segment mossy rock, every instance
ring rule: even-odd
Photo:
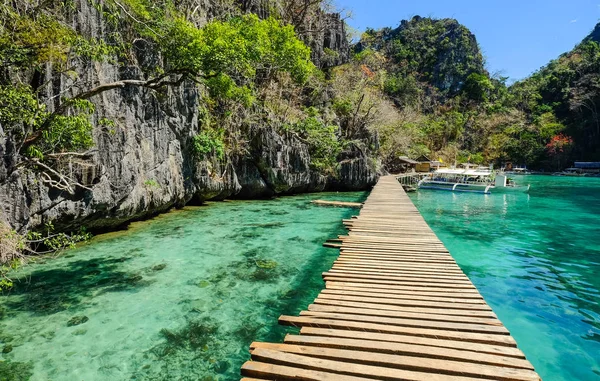
[[[167,266],[167,264],[159,264],[152,267],[152,271],[156,272],[164,270]]]
[[[87,316],[82,315],[80,316],[76,316],[70,319],[67,323],[67,325],[68,327],[75,326],[86,323],[89,319]]]
[[[256,262],[256,266],[261,269],[275,269],[278,265],[279,264],[275,261],[269,260],[257,260]]]

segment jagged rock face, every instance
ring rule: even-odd
[[[442,19],[438,20],[416,16],[409,21],[404,20],[398,28],[390,33],[390,38],[416,51],[412,54],[419,62],[419,72],[427,73],[426,78],[431,84],[443,92],[453,94],[460,91],[468,76],[474,72],[481,73],[485,72],[483,58],[475,36],[464,26],[454,19]],[[420,53],[416,49],[423,49],[428,53]]]
[[[104,92],[91,99],[96,106],[94,138],[95,146],[90,159],[67,164],[90,189],[79,189],[73,194],[47,187],[34,173],[21,170],[8,170],[14,151],[14,142],[9,141],[0,130],[0,178],[0,219],[19,231],[34,228],[51,221],[58,230],[69,231],[84,226],[89,229],[111,229],[132,220],[146,218],[174,207],[183,206],[192,199],[200,202],[234,197],[253,198],[322,190],[333,187],[337,189],[366,189],[375,182],[365,160],[358,160],[350,166],[343,164],[341,177],[335,183],[311,171],[307,146],[292,135],[281,135],[269,126],[253,126],[249,132],[250,148],[246,155],[233,155],[222,160],[214,158],[197,159],[192,152],[191,139],[198,130],[199,93],[195,83],[185,83],[178,87],[155,91],[131,87]],[[150,46],[140,40],[136,43],[137,67],[119,67],[108,63],[91,65],[80,62],[76,70],[87,83],[108,83],[123,79],[143,79],[142,68],[152,66],[158,58]],[[340,63],[347,59],[347,43],[340,17],[323,15],[337,22],[337,29],[323,29],[321,37],[311,40],[318,64],[323,66],[324,47],[343,52],[332,63]],[[105,29],[102,17],[85,1],[80,1],[72,22],[91,36],[100,36]],[[201,0],[197,17],[200,24],[214,12],[209,0]],[[72,83],[52,84],[47,90],[49,98],[70,87]],[[114,121],[114,126],[103,126],[98,122],[104,118]],[[49,67],[45,76],[52,78]]]
[[[595,27],[595,28],[590,34],[590,35],[585,38],[584,41],[594,41],[600,43],[600,23],[598,23]]]
[[[238,196],[246,198],[267,197],[277,194],[290,194],[304,192],[320,191],[324,190],[327,184],[327,178],[314,173],[310,169],[310,157],[307,146],[299,141],[291,134],[280,135],[271,128],[255,128],[250,133],[251,140],[250,145],[250,155],[238,159],[237,168],[242,189]]]
[[[354,50],[359,52],[368,48],[380,51],[396,63],[391,72],[399,71],[403,75],[416,74],[420,80],[428,83],[439,90],[443,95],[454,95],[460,92],[469,75],[473,73],[485,73],[484,60],[475,36],[464,26],[454,19],[435,19],[416,16],[409,20],[403,20],[397,29],[385,28],[379,31],[369,30],[365,33],[368,37],[362,40],[354,46]]]
[[[304,38],[307,45],[311,47],[312,52],[311,57],[316,66],[322,68],[333,67],[348,62],[350,54],[350,47],[348,39],[346,35],[346,26],[339,14],[327,14],[323,13],[313,20],[310,21],[309,28],[315,32],[309,34]]]

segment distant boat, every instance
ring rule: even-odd
[[[506,176],[503,172],[497,173],[486,167],[480,167],[476,169],[441,169],[434,172],[420,181],[418,185],[418,189],[428,189],[461,192],[482,193],[484,194],[497,193],[521,192],[526,193],[530,190],[530,185],[524,186],[519,186]]]
[[[559,172],[556,172],[552,175],[559,176],[580,177],[584,177],[588,176],[588,174],[583,172],[582,169],[578,168],[568,168],[563,171]]]
[[[532,173],[526,168],[524,167],[514,167],[512,170],[504,172],[506,173],[504,174],[511,175],[528,175]]]

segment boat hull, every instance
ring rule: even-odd
[[[421,182],[418,187],[420,189],[424,189],[437,190],[459,192],[474,193],[489,194],[491,186],[485,184],[479,185],[467,184],[455,183],[433,182]]]
[[[508,193],[528,193],[530,189],[530,185],[526,186],[514,186],[498,187],[491,185],[478,185],[454,183],[432,182],[421,182],[418,187],[419,189],[423,189],[447,191],[469,193],[492,194],[497,193],[501,194]]]

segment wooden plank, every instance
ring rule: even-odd
[[[486,304],[483,299],[465,299],[454,297],[447,297],[427,296],[411,294],[397,294],[377,292],[370,292],[347,290],[324,289],[320,294],[346,295],[351,296],[380,298],[384,297],[389,299],[410,300],[437,302],[444,302],[472,304]]]
[[[502,326],[494,326],[469,323],[462,323],[442,321],[433,321],[417,319],[395,318],[344,313],[336,313],[313,311],[302,311],[299,316],[306,316],[314,318],[319,318],[362,322],[395,325],[400,326],[424,328],[439,329],[444,329],[467,332],[474,332],[509,335],[508,330]]]
[[[252,377],[270,378],[279,381],[329,381],[333,380],[346,381],[372,381],[372,378],[357,377],[325,372],[306,369],[289,366],[280,365],[265,363],[257,361],[248,361],[242,365],[242,374]]]
[[[412,276],[396,276],[376,275],[373,273],[368,273],[356,271],[345,271],[332,269],[328,272],[323,273],[323,277],[339,277],[346,278],[389,281],[396,282],[405,282],[420,283],[424,285],[442,287],[465,287],[463,288],[474,287],[467,277],[465,280],[455,279],[438,279],[427,277],[422,277],[414,275]]]
[[[373,332],[363,332],[352,330],[343,330],[330,328],[310,327],[302,327],[300,331],[301,335],[358,339],[362,339],[376,341],[392,343],[403,343],[434,347],[455,349],[487,354],[525,359],[525,355],[516,347],[509,347],[503,346],[443,339],[438,338],[434,339],[416,336],[399,334],[392,334]]]
[[[340,259],[362,260],[371,261],[377,261],[403,264],[408,263],[413,263],[416,265],[451,265],[455,263],[448,258],[426,258],[412,257],[400,255],[376,255],[357,252],[341,252],[339,258]]]
[[[298,327],[304,327],[308,326],[312,327],[357,330],[368,332],[372,332],[409,335],[424,337],[473,342],[505,346],[516,346],[514,339],[509,335],[475,333],[467,332],[459,332],[435,329],[415,328],[372,323],[346,321],[342,321],[331,319],[320,319],[302,316],[297,317],[281,315],[279,319],[279,324]]]
[[[256,342],[251,345],[252,353],[258,349],[265,349],[337,361],[348,362],[375,366],[428,373],[473,377],[490,377],[503,381],[539,381],[539,377],[532,370],[503,367],[492,365],[476,364],[469,362],[457,361],[448,359],[442,360],[434,358],[398,355],[396,354],[376,353],[344,349],[288,344],[260,343]]]
[[[379,252],[368,250],[347,250],[342,247],[340,250],[340,258],[351,257],[360,257],[364,259],[407,262],[405,261],[424,262],[435,263],[437,262],[449,265],[456,264],[456,263],[448,253],[436,253],[414,252],[402,252],[398,251],[388,252]]]
[[[392,268],[425,270],[454,272],[465,275],[460,267],[452,263],[420,263],[411,261],[394,261],[376,260],[361,258],[352,258],[345,255],[342,255],[333,263],[338,264],[368,266],[374,265],[375,266],[380,266]]]
[[[381,380],[402,381],[408,380],[413,381],[466,381],[485,380],[485,378],[476,379],[474,378],[412,371],[360,364],[317,358],[267,349],[259,348],[255,348],[251,353],[254,360],[262,362],[272,362],[278,364],[290,366],[294,366],[304,369],[314,370],[359,377],[368,377]],[[330,380],[337,380],[337,378],[333,378]]]
[[[426,247],[422,245],[405,245],[398,248],[378,246],[353,246],[342,244],[340,251],[347,254],[355,253],[375,255],[386,256],[395,256],[419,258],[440,259],[447,259],[454,261],[449,252],[433,247]]]
[[[435,346],[397,342],[386,342],[369,340],[322,336],[311,336],[307,334],[299,335],[295,335],[287,334],[284,340],[285,343],[303,345],[309,345],[334,348],[345,349],[361,350],[369,352],[395,354],[442,359],[447,359],[468,362],[503,366],[520,369],[526,369],[533,370],[531,363],[523,358],[519,358],[494,354],[485,353],[463,349],[444,348]]]
[[[363,204],[361,203],[349,202],[337,201],[315,200],[310,203],[321,206],[349,207],[350,208],[362,208]]]
[[[308,305],[308,312],[315,311],[321,312],[342,313],[373,316],[397,318],[417,319],[427,321],[438,321],[479,324],[497,326],[502,326],[502,323],[497,319],[450,315],[425,314],[416,312],[402,311],[396,311],[378,310],[359,308],[314,304]]]
[[[331,280],[326,283],[326,288],[335,287],[346,287],[367,288],[377,290],[389,290],[417,292],[437,293],[454,295],[452,294],[471,294],[481,298],[481,297],[475,288],[458,289],[439,287],[441,288],[429,287],[424,287],[419,285],[415,286],[393,285],[373,283],[369,283],[367,282],[363,283],[339,281]]]
[[[452,309],[426,308],[386,304],[379,304],[363,302],[357,302],[329,299],[316,298],[314,302],[316,304],[339,306],[348,307],[380,310],[397,311],[401,311],[418,313],[459,316],[467,316],[487,318],[497,318],[495,314],[491,311],[466,310]]]
[[[342,261],[336,261],[333,266],[338,269],[360,270],[365,271],[383,271],[404,272],[408,272],[418,274],[440,275],[465,276],[465,274],[459,269],[449,269],[439,268],[425,264],[418,267],[410,267],[391,265],[383,263],[378,264],[374,263],[354,262]]]
[[[464,274],[438,273],[420,273],[415,271],[409,270],[382,268],[359,268],[344,266],[343,265],[337,266],[335,264],[329,272],[342,273],[371,274],[406,278],[417,278],[431,280],[449,280],[454,282],[466,282],[471,283]]]
[[[477,293],[459,293],[437,292],[420,291],[410,290],[410,291],[399,289],[382,289],[374,287],[361,287],[341,286],[334,282],[326,282],[326,290],[354,291],[359,292],[383,293],[391,295],[404,295],[425,296],[429,296],[441,298],[473,299],[484,302],[483,298]]]
[[[374,279],[367,277],[359,277],[340,274],[328,274],[323,277],[325,281],[349,282],[354,283],[363,283],[387,285],[416,286],[416,287],[438,289],[445,288],[459,290],[476,290],[474,286],[447,284],[442,285],[436,284],[435,285],[423,282],[407,281],[400,279],[395,280],[383,279],[385,280],[378,279]]]

